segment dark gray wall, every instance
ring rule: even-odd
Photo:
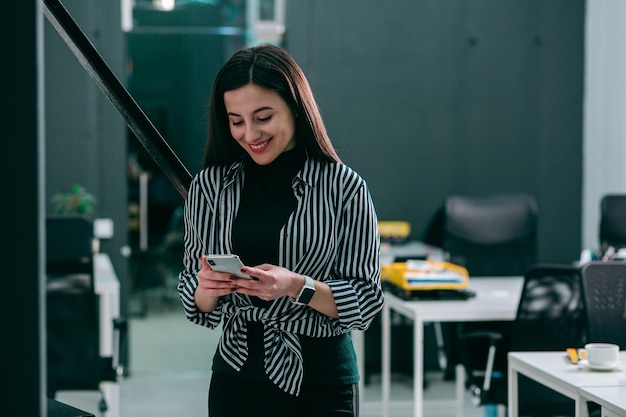
[[[127,136],[123,120],[49,22],[45,20],[45,47],[46,171],[46,209],[51,212],[50,198],[56,193],[69,191],[74,183],[82,185],[98,199],[92,217],[114,219],[114,235],[112,239],[101,240],[100,251],[109,254],[121,284],[121,301],[122,315],[126,314],[128,278],[127,280],[128,261],[120,252],[127,243]],[[63,0],[63,4],[113,72],[124,83],[123,65],[125,54],[124,42],[120,19],[120,3],[101,0]]]
[[[539,234],[539,261],[570,262],[579,256],[581,228],[582,125],[584,34],[584,0],[529,1],[525,0],[389,0],[300,0],[287,3],[287,48],[306,71],[325,118],[329,132],[344,161],[357,170],[369,183],[380,219],[399,219],[411,221],[414,238],[421,239],[432,215],[448,194],[477,194],[511,192],[528,192],[536,197],[540,211]]]
[[[42,64],[37,58],[39,44],[37,27],[38,17],[36,0],[7,3],[8,10],[0,15],[0,30],[4,40],[2,74],[5,93],[1,102],[0,117],[3,128],[3,161],[0,165],[3,197],[0,212],[3,217],[0,272],[3,282],[3,289],[0,293],[0,328],[2,332],[2,359],[0,363],[0,373],[10,379],[10,383],[3,384],[0,407],[2,416],[46,416],[46,407],[44,379],[45,365],[43,344],[45,325],[43,295],[43,226],[42,191],[43,165],[41,157],[42,147],[40,132],[38,96],[41,92],[37,80],[37,72]]]

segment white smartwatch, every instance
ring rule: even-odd
[[[292,299],[293,302],[298,305],[308,305],[316,291],[315,289],[314,280],[308,276],[304,276],[305,282],[296,299]]]

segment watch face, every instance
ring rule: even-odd
[[[299,297],[298,302],[299,302],[303,304],[308,304],[312,298],[315,293],[315,290],[307,287],[305,287],[302,292],[301,296]]]

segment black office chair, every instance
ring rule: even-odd
[[[100,323],[98,298],[95,292],[93,253],[93,223],[89,218],[78,215],[62,215],[60,216],[48,216],[46,220],[46,270],[47,280],[46,287],[47,313],[47,386],[48,396],[53,399],[58,391],[73,390],[89,390],[100,391],[100,383],[104,381],[117,381],[124,368],[117,357],[100,357]],[[124,343],[125,323],[123,319],[117,318],[114,323],[118,343]],[[108,408],[103,395],[99,407],[102,412]]]
[[[501,404],[507,406],[507,352],[512,351],[565,351],[566,348],[583,346],[587,339],[585,305],[582,292],[581,268],[572,265],[538,264],[528,270],[524,277],[524,283],[515,321],[512,323],[510,339],[497,332],[477,332],[464,334],[460,339],[463,346],[462,361],[468,376],[468,382],[476,405]],[[520,415],[539,417],[565,416],[573,414],[574,408],[570,399],[521,375],[519,381],[520,401],[519,405]],[[475,353],[479,349],[483,349],[482,353]]]
[[[610,247],[616,250],[626,247],[626,195],[606,195],[601,199],[599,237],[601,254],[605,254]]]
[[[447,197],[444,202],[442,246],[449,261],[467,267],[470,277],[483,276],[523,276],[527,269],[536,262],[538,208],[533,196],[521,193],[514,194],[496,194],[480,196],[471,196],[455,195]],[[459,354],[455,341],[461,333],[492,330],[506,338],[510,332],[510,323],[502,322],[483,322],[481,323],[454,323],[441,325],[445,343],[448,362],[446,377],[450,380],[454,374],[454,367],[459,361]]]
[[[582,277],[586,307],[588,328],[587,332],[589,341],[613,343],[620,345],[621,350],[626,349],[626,261],[594,261],[584,265],[582,269]]]
[[[468,269],[470,276],[522,276],[527,268],[536,262],[538,208],[534,198],[525,194],[496,194],[484,196],[449,196],[445,201],[443,248],[448,255],[449,261],[463,266]]]

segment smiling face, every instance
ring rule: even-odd
[[[246,151],[258,165],[266,165],[272,162],[282,153],[294,148],[296,143],[294,135],[295,129],[294,116],[287,104],[275,91],[262,88],[251,83],[237,89],[224,92],[224,102],[228,116],[231,135]]]

